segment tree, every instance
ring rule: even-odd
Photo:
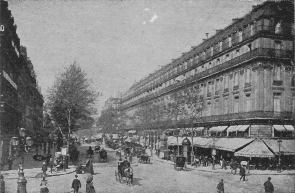
[[[96,109],[93,107],[99,95],[91,86],[91,80],[87,79],[86,73],[82,70],[79,64],[75,61],[70,65],[65,70],[56,76],[56,79],[53,85],[48,92],[48,103],[47,105],[49,109],[53,119],[57,122],[63,131],[67,134],[70,124],[71,129],[75,129],[75,126],[78,122],[80,126],[84,124],[89,125],[95,120],[90,116],[96,113]]]

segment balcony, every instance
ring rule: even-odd
[[[279,80],[273,80],[273,85],[276,86],[282,86],[283,85],[283,81]]]

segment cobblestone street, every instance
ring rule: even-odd
[[[111,162],[105,163],[94,163],[94,185],[97,192],[150,192],[216,192],[216,186],[219,180],[223,177],[225,186],[225,192],[255,192],[260,193],[264,192],[263,182],[267,180],[268,175],[253,175],[247,176],[244,182],[239,180],[239,175],[226,174],[222,173],[203,172],[195,170],[181,171],[175,171],[172,165],[164,163],[152,158],[150,164],[138,164],[136,158],[132,165],[134,172],[134,182],[132,186],[127,186],[124,180],[121,183],[115,179],[115,171],[117,168],[117,158],[114,153],[114,151],[107,151]],[[50,192],[59,193],[63,193],[70,192],[71,183],[74,178],[74,173],[50,177],[48,179]],[[290,193],[295,191],[294,182],[294,176],[290,175],[272,175],[272,182],[275,188],[275,192]],[[27,189],[28,193],[36,193],[40,191],[39,189],[40,179],[28,178]],[[12,193],[16,192],[17,184],[17,179],[6,179],[6,190],[8,193]],[[84,174],[79,175],[82,185],[81,193],[84,193],[86,184],[86,175]]]

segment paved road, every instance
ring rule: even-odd
[[[152,163],[148,164],[138,164],[133,166],[134,174],[134,184],[130,187],[124,183],[117,182],[114,174],[117,167],[117,158],[114,151],[109,151],[108,156],[111,160],[107,163],[95,163],[94,168],[94,185],[97,192],[114,192],[123,193],[138,192],[142,193],[149,192],[178,192],[182,193],[187,192],[216,192],[216,186],[219,180],[223,177],[225,184],[225,192],[231,192],[235,193],[242,192],[255,192],[260,193],[264,192],[262,184],[268,176],[248,176],[246,181],[239,181],[239,175],[233,175],[203,172],[199,172],[195,170],[189,171],[175,171],[172,165],[152,160]],[[48,178],[50,192],[57,193],[64,193],[69,192],[72,181],[74,177],[74,173],[66,175],[53,177]],[[295,181],[294,176],[272,176],[272,180],[275,187],[276,192],[288,193],[295,192],[294,183]],[[39,192],[40,179],[28,179],[28,183],[27,187],[28,193],[35,193]],[[16,180],[12,181],[6,180],[7,188],[7,192],[16,193]],[[86,184],[85,181],[86,176],[84,174],[79,175],[82,185],[81,193],[84,193]]]

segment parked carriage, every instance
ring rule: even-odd
[[[100,161],[103,162],[107,162],[107,154],[106,150],[102,149],[103,150],[99,151]]]
[[[186,162],[186,157],[182,156],[176,156],[175,158],[174,169],[177,170],[186,169],[185,160]]]
[[[115,174],[116,180],[118,180],[121,184],[121,182],[124,177],[128,185],[131,185],[133,182],[133,170],[130,166],[130,163],[124,161],[122,162],[118,162],[118,170],[115,170]],[[128,171],[124,171],[128,168],[129,168]]]
[[[141,155],[138,161],[140,163],[150,163],[150,157],[148,155],[144,154],[145,155]]]

